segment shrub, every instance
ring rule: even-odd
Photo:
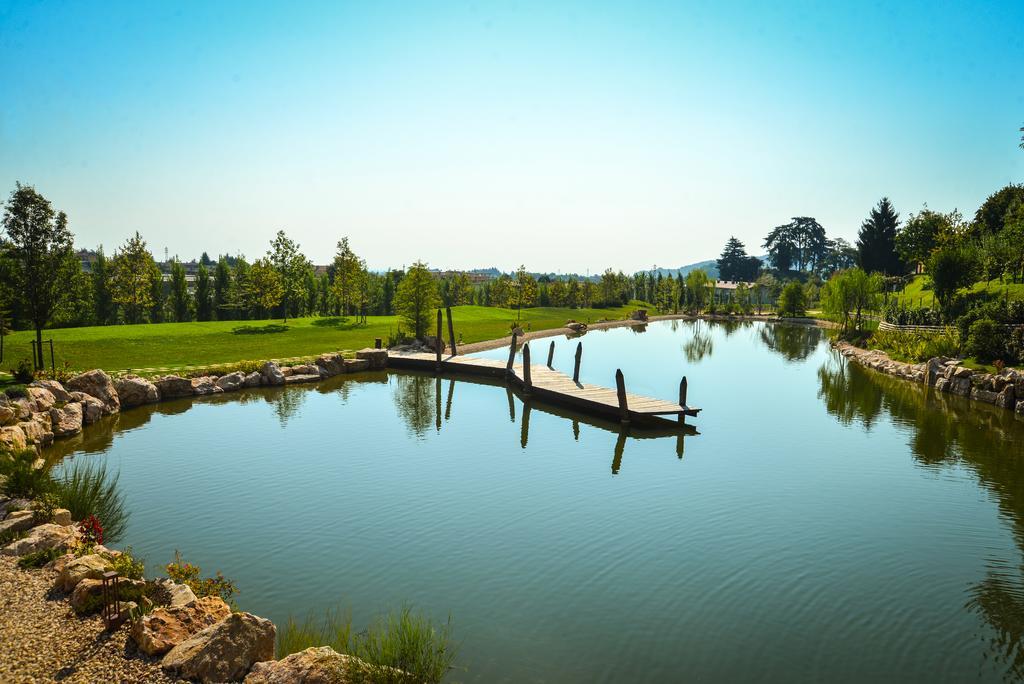
[[[966,344],[966,352],[982,363],[987,363],[997,359],[1001,359],[1006,356],[1008,336],[1005,327],[990,319],[985,318],[974,321],[970,326]]]
[[[800,283],[794,280],[789,282],[783,289],[779,297],[779,311],[782,316],[793,317],[801,316],[805,313],[806,307],[806,298],[804,290]]]
[[[53,483],[46,469],[33,467],[38,455],[33,449],[26,449],[19,452],[12,454],[10,459],[0,459],[0,474],[5,478],[1,486],[0,490],[9,497],[16,498],[36,499],[51,491]]]
[[[34,370],[27,359],[22,359],[15,368],[11,369],[11,373],[14,378],[15,382],[22,384],[30,384],[35,378]]]
[[[17,563],[18,567],[24,569],[40,568],[64,554],[64,551],[57,548],[52,548],[31,553],[21,557]]]
[[[226,578],[218,571],[214,577],[201,578],[201,567],[183,561],[180,552],[175,550],[175,561],[166,565],[165,569],[169,577],[175,582],[189,586],[197,597],[212,596],[218,596],[227,602],[231,602],[233,595],[239,592],[232,580]]]
[[[68,362],[64,360],[60,367],[40,371],[36,374],[37,378],[54,380],[63,384],[76,374]]]
[[[37,498],[33,505],[35,523],[47,523],[52,522],[56,509],[60,505],[55,493],[51,491],[47,491]]]
[[[70,510],[73,519],[83,520],[91,516],[98,518],[103,523],[103,537],[108,543],[118,541],[123,534],[127,525],[128,512],[125,508],[124,498],[118,487],[118,475],[109,476],[105,463],[86,464],[76,460],[69,470],[54,480],[54,489],[61,506]]]
[[[955,329],[947,327],[944,331],[938,333],[906,331],[886,331],[880,329],[874,332],[870,340],[871,346],[885,351],[896,359],[911,362],[919,362],[938,356],[955,356],[959,348],[959,338]]]
[[[122,550],[120,554],[116,555],[111,558],[111,563],[114,571],[118,572],[123,577],[137,580],[143,578],[145,568],[143,559],[134,557],[131,545]]]

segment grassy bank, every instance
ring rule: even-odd
[[[153,368],[178,369],[195,366],[274,358],[310,356],[330,351],[351,350],[372,346],[375,337],[387,338],[400,327],[396,316],[370,316],[365,324],[356,324],[354,318],[306,318],[289,320],[283,327],[280,321],[222,321],[86,327],[46,330],[43,339],[53,338],[56,364],[68,363],[75,370],[102,368],[108,371],[139,370]],[[456,335],[466,343],[498,338],[508,334],[511,324],[518,317],[515,310],[473,306],[453,307]],[[546,307],[524,309],[521,314],[522,326],[535,331],[560,327],[569,319],[591,322],[624,318],[635,307],[626,306],[612,309],[577,309]],[[19,331],[5,337],[4,371],[15,366],[20,359],[29,359],[32,331]]]
[[[971,287],[960,290],[961,294],[982,294],[993,299],[1000,299],[1019,300],[1024,299],[1024,283],[1001,282],[997,280],[989,282],[981,281],[974,283]],[[912,308],[933,306],[934,294],[930,287],[930,279],[923,275],[918,275],[900,292],[893,295],[899,301],[907,306]]]

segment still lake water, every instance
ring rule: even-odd
[[[582,381],[613,386],[614,369],[621,366],[630,392],[672,399],[683,374],[689,377],[689,403],[703,408],[679,458],[676,438],[627,439],[616,457],[617,432],[532,409],[524,435],[522,402],[510,404],[505,388],[395,373],[336,378],[318,385],[259,390],[207,400],[171,402],[115,416],[54,450],[107,461],[119,474],[132,516],[125,538],[154,572],[180,549],[188,560],[237,580],[239,606],[278,623],[335,605],[349,607],[358,627],[385,610],[407,603],[439,621],[452,614],[463,668],[452,681],[498,682],[847,681],[996,681],[1024,676],[1024,535],[1024,423],[1005,411],[979,407],[845,364],[816,328],[660,321],[639,332],[624,327],[585,335]],[[571,370],[575,342],[559,337],[554,367]],[[547,340],[531,343],[535,359],[546,358]]]

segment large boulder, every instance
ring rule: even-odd
[[[10,401],[9,406],[15,413],[15,421],[22,421],[29,420],[35,410],[35,402],[25,397],[20,397]]]
[[[10,406],[9,402],[4,394],[0,391],[0,426],[8,425],[15,422],[17,417],[17,411]]]
[[[57,402],[67,403],[74,400],[71,395],[58,381],[50,379],[38,380],[32,383],[32,386],[44,388],[52,394]]]
[[[277,661],[270,661],[255,663],[243,684],[347,684],[360,681],[372,681],[368,675],[370,671],[369,666],[363,661],[353,656],[338,653],[328,646],[308,648]],[[405,678],[395,678],[395,681],[405,681]]]
[[[33,411],[38,412],[48,411],[57,401],[54,395],[47,389],[43,387],[35,386],[29,386],[25,388],[26,396],[34,405]]]
[[[316,359],[316,364],[320,370],[320,374],[325,377],[331,377],[340,374],[344,372],[344,358],[339,354],[324,354]]]
[[[0,522],[0,535],[7,533],[24,531],[30,529],[34,524],[35,513],[31,510],[21,510],[12,512]]]
[[[147,379],[136,376],[126,376],[118,379],[115,385],[122,409],[130,408],[159,401],[160,396],[157,387]]]
[[[47,413],[46,420],[36,419],[34,415],[32,420],[22,422],[18,424],[25,436],[26,440],[29,444],[47,445],[53,442],[53,433],[49,426],[50,420]]]
[[[319,381],[322,377],[318,374],[293,374],[295,373],[285,376],[285,384],[291,384],[313,382]]]
[[[321,373],[320,367],[316,363],[312,364],[305,364],[295,365],[291,367],[291,375],[315,375],[319,377]]]
[[[254,371],[246,375],[244,380],[243,387],[248,388],[259,387],[263,382],[263,376],[258,372]]]
[[[83,421],[83,404],[73,402],[67,404],[61,408],[52,408],[50,411],[51,428],[55,437],[65,437],[77,434],[82,431]]]
[[[100,580],[105,572],[113,570],[111,562],[100,554],[90,554],[70,561],[63,566],[55,581],[54,587],[65,592],[70,592],[82,581],[86,579]]]
[[[283,385],[285,381],[285,377],[280,368],[277,364],[271,361],[267,361],[263,366],[260,371],[263,378],[264,384],[271,385]]]
[[[165,655],[161,664],[164,669],[185,678],[197,680],[206,683],[242,680],[256,662],[273,660],[276,632],[273,622],[245,612],[233,613],[219,622],[202,630],[176,646]]]
[[[170,607],[183,606],[198,599],[192,590],[188,585],[177,583],[167,578],[164,578],[153,581],[157,594],[162,599],[158,602],[165,606]]]
[[[1004,385],[1002,389],[999,392],[995,401],[995,405],[1004,409],[1014,410],[1016,403],[1016,397],[1015,386],[1012,382]]]
[[[203,396],[218,393],[225,391],[215,383],[216,378],[209,376],[203,376],[191,379],[192,389],[192,393],[197,396]]]
[[[20,451],[27,448],[27,438],[21,427],[14,425],[0,428],[0,445],[12,451]]]
[[[220,377],[216,379],[215,384],[223,391],[234,391],[242,388],[245,380],[245,375],[240,372],[233,372]]]
[[[62,526],[51,523],[47,523],[31,529],[26,537],[15,541],[0,550],[0,555],[13,556],[22,556],[40,551],[54,549],[62,550],[68,548],[75,540],[77,536],[77,529],[73,526]]]
[[[90,614],[100,611],[103,605],[102,579],[82,579],[75,587],[70,598],[71,607],[80,615]],[[130,601],[140,602],[146,591],[146,582],[142,580],[135,580],[123,578],[118,578],[118,597],[122,603]]]
[[[96,398],[82,392],[72,392],[71,395],[73,401],[80,404],[82,409],[82,418],[83,426],[97,422],[104,414],[104,404]]]
[[[85,393],[101,401],[104,406],[104,414],[108,415],[120,411],[120,399],[114,383],[106,373],[99,369],[95,369],[73,377],[67,381],[66,386],[69,391],[76,391]]]
[[[186,378],[174,375],[168,375],[161,378],[156,379],[154,383],[161,397],[165,399],[179,398],[192,396],[193,392],[191,380]]]
[[[158,608],[143,617],[132,625],[130,635],[141,651],[151,656],[164,654],[202,630],[213,625],[230,615],[231,609],[220,597],[209,596],[194,600],[185,605]]]
[[[346,373],[350,373],[366,371],[370,368],[370,361],[367,359],[345,359],[344,364]]]
[[[356,358],[367,360],[369,365],[369,369],[374,370],[380,370],[387,367],[388,353],[385,349],[365,348],[356,352]]]

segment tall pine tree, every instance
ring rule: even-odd
[[[889,275],[899,275],[903,270],[903,265],[896,249],[896,239],[899,217],[888,198],[882,198],[871,211],[868,219],[864,221],[860,229],[857,242],[858,260],[860,267],[867,272],[879,272]]]

